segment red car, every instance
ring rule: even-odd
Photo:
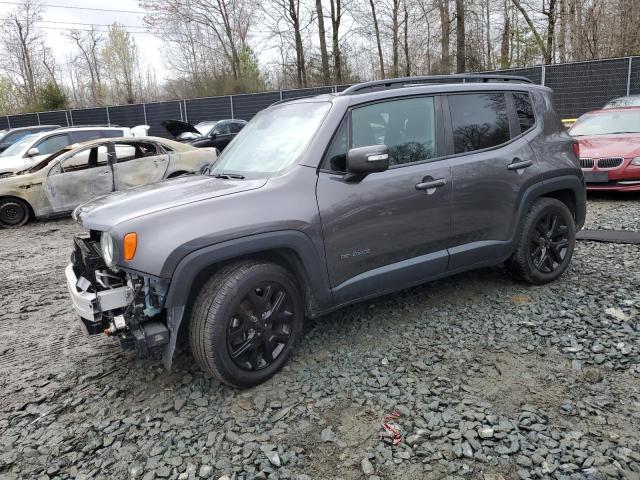
[[[640,107],[624,107],[593,111],[582,115],[568,132],[579,141],[576,145],[576,153],[580,160],[588,190],[640,191]]]

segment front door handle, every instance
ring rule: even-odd
[[[531,166],[534,163],[530,160],[527,160],[523,161],[517,158],[515,158],[512,163],[511,163],[507,166],[508,170],[518,170],[526,168]]]
[[[443,178],[432,180],[431,179],[427,180],[426,177],[423,181],[415,185],[415,190],[421,190],[425,191],[429,194],[432,194],[435,190],[435,189],[446,185],[446,179]]]

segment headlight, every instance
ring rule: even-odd
[[[113,266],[113,262],[114,248],[113,240],[107,232],[103,232],[101,235],[100,246],[101,244],[101,252],[106,265],[109,267]]]
[[[640,157],[635,157],[631,162],[632,165],[636,166],[640,166]]]

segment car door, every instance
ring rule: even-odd
[[[352,109],[336,134],[320,170],[316,190],[330,280],[334,293],[334,301],[339,304],[364,296],[421,282],[445,271],[448,257],[446,249],[451,227],[451,178],[449,161],[443,156],[438,97],[430,96],[398,99],[361,106]],[[390,167],[387,171],[370,174],[360,181],[351,181],[344,175],[347,149],[385,143],[389,149]]]
[[[129,142],[114,142],[115,153],[116,157],[115,172],[115,179],[116,189],[120,190],[136,186],[157,182],[163,179],[168,167],[169,161],[169,155],[159,149],[155,143],[146,141],[131,141]]]
[[[497,91],[453,94],[447,95],[443,110],[449,119],[445,122],[447,133],[453,181],[452,200],[452,224],[454,241],[450,249],[451,258],[449,266],[450,270],[503,258],[509,251],[508,244],[517,221],[519,204],[526,188],[541,177],[541,168],[528,141],[534,130],[533,112],[527,93],[518,96],[519,112],[514,105],[515,100],[511,93]]]
[[[72,210],[79,205],[99,196],[107,194],[113,191],[113,179],[112,170],[108,164],[108,150],[106,145],[98,145],[78,151],[62,159],[50,169],[45,182],[45,191],[53,209],[53,213],[67,212]]]

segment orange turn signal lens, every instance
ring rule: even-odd
[[[137,233],[129,233],[124,236],[124,261],[131,261],[134,257],[136,252],[137,246]]]

